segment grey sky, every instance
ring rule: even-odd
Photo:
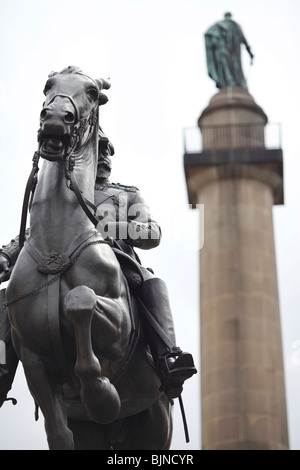
[[[78,65],[93,77],[110,77],[112,85],[108,92],[109,102],[101,110],[101,124],[115,146],[116,154],[113,158],[112,181],[138,186],[162,227],[163,241],[157,249],[139,253],[144,264],[153,268],[167,283],[173,309],[179,346],[194,354],[199,373],[186,384],[183,396],[191,439],[189,444],[185,443],[178,402],[174,410],[175,425],[172,449],[201,449],[200,408],[199,282],[198,261],[199,249],[198,214],[189,209],[184,177],[182,132],[184,127],[195,126],[199,115],[217,90],[214,83],[207,75],[203,33],[227,11],[231,11],[235,20],[241,25],[254,54],[254,64],[251,68],[248,56],[243,57],[244,69],[250,92],[268,116],[270,122],[281,122],[284,162],[285,204],[273,208],[284,353],[290,445],[291,449],[300,449],[300,411],[299,407],[300,369],[300,290],[299,276],[300,256],[299,245],[300,235],[299,206],[300,198],[299,171],[300,167],[298,125],[300,63],[299,58],[299,0],[253,0],[249,2],[234,0],[90,0],[53,0],[49,2],[37,0],[0,0],[0,124],[0,147],[1,169],[0,185],[1,223],[0,243],[5,244],[18,233],[23,194],[36,144],[36,137],[43,98],[42,90],[48,74],[52,70],[58,71],[69,65]],[[0,410],[0,449],[47,449],[42,417],[35,423],[33,402],[26,388],[20,367],[12,393],[18,400],[18,405],[5,404]]]

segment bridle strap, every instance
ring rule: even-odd
[[[97,207],[85,198],[84,198],[80,189],[73,171],[70,171],[69,174],[70,184],[69,188],[74,192],[80,205],[84,211],[85,213],[94,225],[95,227],[99,224],[99,219],[96,215]],[[92,213],[88,206],[92,208],[94,213]]]
[[[23,247],[25,239],[26,224],[28,208],[31,204],[34,192],[37,182],[37,174],[39,170],[38,164],[39,158],[39,152],[35,152],[33,158],[33,166],[29,177],[27,183],[25,191],[22,209],[21,222],[20,226],[19,239],[19,245],[20,249]]]
[[[94,127],[97,121],[97,105],[91,111],[89,115],[79,121],[79,125],[75,128],[75,133],[73,136],[73,146],[70,150],[68,154],[65,158],[65,174],[67,183],[67,187],[72,190],[75,194],[77,198],[78,202],[90,220],[94,224],[95,228],[99,222],[99,218],[96,216],[97,208],[94,204],[85,198],[82,194],[82,192],[79,187],[73,170],[75,165],[75,159],[72,155],[79,140],[82,129],[82,125],[80,123],[83,123],[84,127],[86,120],[89,121],[90,128],[86,143],[88,142],[91,137]],[[91,213],[90,207],[93,211]]]

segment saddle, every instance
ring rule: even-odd
[[[142,270],[138,262],[134,260],[131,256],[125,253],[119,245],[115,243],[112,249],[116,256],[120,265],[120,267],[124,275],[127,280],[130,289],[135,290],[142,285],[144,277],[143,276]]]

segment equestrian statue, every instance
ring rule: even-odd
[[[0,250],[0,279],[8,282],[7,288],[1,290],[0,323],[0,338],[6,344],[6,364],[0,364],[0,407],[8,398],[18,363],[22,362],[28,386],[36,405],[36,416],[40,408],[44,418],[49,449],[72,450],[134,449],[165,450],[170,448],[172,433],[172,405],[175,398],[180,400],[184,382],[197,372],[191,354],[180,349],[176,344],[173,320],[166,284],[142,265],[134,248],[150,249],[160,245],[161,231],[137,187],[110,183],[111,160],[115,150],[99,125],[99,107],[109,101],[103,91],[111,86],[106,79],[93,79],[76,66],[70,66],[59,72],[51,72],[44,88],[45,100],[41,113],[38,134],[38,150],[34,153],[32,169],[25,191],[19,235]],[[27,228],[27,212],[31,220]]]

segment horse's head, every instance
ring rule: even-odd
[[[54,72],[50,74],[45,86],[44,91],[46,98],[40,116],[40,128],[38,134],[40,149],[39,151],[41,156],[46,159],[52,161],[63,159],[71,152],[78,150],[86,144],[91,136],[95,126],[98,122],[98,109],[100,105],[105,104],[108,100],[106,96],[102,93],[102,89],[107,89],[111,86],[108,81],[103,79],[93,79],[86,75],[77,67],[70,66],[58,73]]]

